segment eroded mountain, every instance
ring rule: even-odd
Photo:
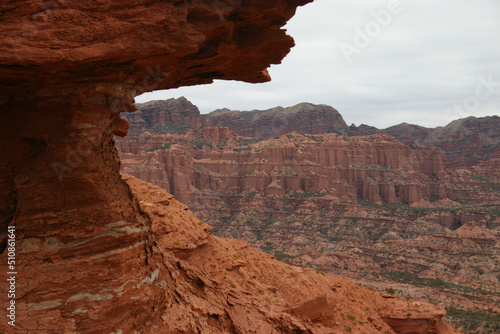
[[[269,139],[293,132],[309,134],[322,134],[335,133],[347,136],[358,136],[376,134],[386,134],[408,145],[438,147],[447,158],[450,167],[470,167],[491,159],[500,158],[500,116],[491,116],[478,118],[470,117],[454,121],[443,127],[430,128],[404,123],[383,129],[363,124],[359,126],[347,126],[340,113],[331,106],[302,103],[288,108],[278,107],[266,110],[237,111],[226,109],[217,110],[207,114],[200,115],[198,108],[183,97],[161,101],[153,101],[137,105],[139,112],[124,115],[131,121],[131,129],[136,132],[145,129],[151,129],[158,133],[174,132],[179,133],[185,133],[190,129],[202,126],[213,126],[228,127],[238,135],[260,139]]]

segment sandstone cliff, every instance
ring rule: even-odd
[[[328,195],[339,203],[357,205],[358,198],[374,203],[387,202],[391,203],[402,202],[410,205],[426,200],[443,200],[453,196],[451,189],[443,182],[451,177],[446,170],[447,164],[440,151],[432,148],[411,148],[388,136],[378,135],[363,137],[345,137],[334,134],[322,135],[307,135],[295,133],[269,140],[261,141],[238,136],[227,128],[208,127],[189,131],[186,136],[178,135],[159,135],[147,132],[137,137],[121,140],[117,143],[124,166],[124,171],[162,186],[170,191],[182,201],[193,203],[197,192],[229,192],[240,193],[256,191],[268,194],[284,195],[288,193],[304,194],[311,193]]]

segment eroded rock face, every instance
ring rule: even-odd
[[[294,13],[297,6],[311,1],[297,0],[196,1],[192,2],[143,0],[129,1],[98,1],[84,4],[76,0],[63,1],[43,2],[31,1],[2,3],[3,22],[0,32],[0,61],[3,66],[1,89],[5,101],[9,95],[32,89],[36,91],[54,92],[57,85],[61,90],[60,94],[74,92],[75,81],[86,87],[121,98],[157,88],[167,88],[211,82],[215,78],[233,79],[254,82],[268,81],[269,77],[265,70],[271,63],[279,63],[293,44],[293,40],[281,28]]]
[[[215,78],[261,82],[269,79],[265,69],[285,56],[294,42],[280,28],[306,0],[184,1],[80,1],[74,0],[43,2],[28,1],[0,3],[0,147],[2,154],[0,165],[0,218],[2,233],[2,252],[4,256],[6,226],[15,226],[17,254],[16,331],[43,333],[99,333],[258,332],[262,333],[389,332],[393,331],[384,320],[398,306],[404,309],[407,302],[385,303],[379,295],[346,282],[335,285],[338,281],[315,272],[289,266],[272,260],[271,256],[254,251],[245,243],[214,238],[207,233],[208,225],[198,221],[183,205],[173,200],[169,194],[152,186],[122,181],[119,172],[119,162],[112,135],[126,135],[128,124],[118,113],[134,110],[133,97],[145,91],[211,82]],[[337,307],[311,319],[299,318],[291,309],[317,295],[327,295],[323,301]],[[442,317],[442,311],[430,304],[418,309],[428,318]],[[369,297],[366,308],[354,296]],[[0,332],[10,332],[12,328],[1,321]],[[6,286],[2,284],[0,293],[6,297]],[[439,333],[452,333],[449,325]],[[343,309],[353,310],[349,317]],[[277,271],[271,275],[269,265]]]
[[[450,167],[457,168],[469,167],[474,166],[486,161],[500,158],[500,117],[496,116],[488,116],[479,118],[472,117],[456,120],[443,127],[427,128],[421,126],[404,123],[380,130],[376,128],[364,125],[359,127],[351,126],[351,135],[366,135],[378,133],[383,133],[393,137],[408,145],[427,146],[439,147],[449,160]]]
[[[133,130],[138,133],[146,129],[153,130],[157,133],[185,133],[189,130],[201,126],[211,126],[228,127],[238,135],[260,139],[270,139],[294,132],[310,134],[321,134],[334,133],[351,136],[363,136],[377,134],[384,134],[395,138],[405,144],[412,146],[439,148],[446,157],[451,168],[466,168],[500,157],[500,116],[472,117],[456,120],[443,127],[430,128],[404,123],[383,129],[363,124],[359,126],[352,125],[348,127],[338,111],[328,105],[316,105],[309,103],[303,103],[287,108],[279,107],[263,110],[240,111],[225,109],[216,110],[208,114],[200,115],[198,108],[184,98],[185,97],[163,101],[153,101],[143,104],[138,104],[139,113],[124,115],[131,121]]]
[[[262,141],[238,136],[226,127],[207,127],[200,129],[192,129],[185,135],[145,133],[117,142],[124,165],[124,171],[162,186],[186,203],[203,202],[205,196],[197,196],[202,193],[215,200],[209,193],[241,193],[254,192],[284,196],[315,194],[314,198],[330,195],[329,201],[357,206],[358,198],[373,203],[387,202],[412,204],[431,199],[446,199],[453,196],[452,191],[440,182],[450,177],[446,170],[447,164],[442,154],[435,148],[421,148],[413,149],[388,136],[382,135],[349,138],[335,134],[317,135],[289,134],[279,138]]]
[[[126,184],[120,179],[118,155],[113,145],[113,135],[126,135],[128,125],[119,113],[134,111],[133,97],[149,90],[208,83],[216,78],[261,82],[269,80],[266,68],[273,63],[279,63],[294,43],[281,28],[294,13],[297,6],[310,2],[306,0],[247,1],[86,1],[42,1],[4,2],[0,4],[0,137],[0,225],[2,236],[1,248],[4,256],[7,225],[16,226],[18,253],[17,271],[23,274],[17,285],[17,329],[22,331],[103,333],[121,330],[126,333],[136,330],[144,332],[161,323],[159,310],[166,300],[157,278],[169,271],[167,263],[155,250],[150,219],[141,210]],[[6,295],[3,283],[1,294]],[[2,333],[7,330],[2,322]]]

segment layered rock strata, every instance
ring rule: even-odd
[[[16,270],[20,273],[15,298],[17,309],[17,327],[20,331],[101,333],[114,331],[131,332],[152,332],[161,322],[161,311],[168,300],[156,280],[160,276],[167,281],[170,270],[161,253],[155,250],[151,232],[151,221],[141,210],[129,187],[120,179],[118,155],[113,145],[113,135],[126,135],[128,124],[119,113],[134,111],[133,97],[146,91],[212,82],[214,78],[241,80],[255,83],[270,80],[265,68],[274,63],[279,63],[293,45],[293,40],[281,28],[294,13],[297,6],[310,2],[306,0],[240,1],[104,1],[85,2],[70,0],[45,2],[40,1],[4,2],[0,4],[0,135],[0,226],[4,256],[7,226],[15,226],[18,254]],[[6,296],[6,285],[1,284],[2,295]],[[2,255],[2,271],[6,262]]]
[[[130,176],[124,176],[144,211],[150,216],[157,249],[171,265],[168,273],[173,279],[157,282],[162,277],[160,273],[155,283],[162,286],[169,299],[165,303],[162,311],[163,327],[171,332],[184,331],[188,328],[196,329],[204,333],[236,332],[241,333],[385,333],[417,332],[424,333],[455,333],[453,329],[442,320],[445,312],[430,304],[404,301],[391,295],[382,295],[344,280],[325,275],[312,269],[293,267],[280,262],[270,255],[251,248],[243,241],[219,238],[207,233],[211,227],[200,220],[186,207],[161,188],[144,182]]]
[[[350,126],[351,135],[365,135],[379,133],[383,133],[393,137],[406,144],[420,146],[432,146],[440,148],[448,158],[451,167],[457,168],[474,166],[491,159],[496,159],[500,157],[500,116],[490,116],[478,118],[472,116],[467,118],[456,120],[443,127],[430,128],[404,123],[380,130],[376,128],[362,125],[360,127]]]
[[[359,126],[352,125],[348,127],[338,111],[328,105],[316,105],[309,103],[303,103],[287,108],[279,107],[263,110],[240,111],[225,109],[219,109],[207,114],[200,115],[198,108],[184,98],[154,101],[138,105],[139,113],[125,115],[131,122],[131,126],[134,131],[139,133],[145,129],[153,130],[157,133],[165,133],[172,132],[185,134],[188,130],[206,126],[228,127],[238,135],[260,139],[270,139],[294,132],[309,134],[321,134],[334,133],[351,136],[361,136],[377,134],[384,134],[395,138],[405,144],[412,146],[438,147],[448,160],[450,167],[455,168],[471,167],[486,161],[500,157],[500,116],[490,116],[478,118],[472,117],[456,120],[443,127],[430,128],[404,123],[382,129],[363,124]]]
[[[453,196],[451,189],[446,187],[444,181],[449,179],[446,161],[438,149],[428,148],[413,149],[388,136],[380,135],[350,138],[335,134],[321,135],[304,135],[296,133],[265,141],[260,141],[238,136],[227,128],[208,127],[200,129],[191,130],[185,135],[145,133],[141,136],[122,140],[118,144],[125,171],[159,185],[170,191],[182,201],[193,204],[198,193],[223,192],[241,193],[254,191],[282,196],[289,193],[304,194],[311,193],[329,195],[329,201],[335,198],[337,202],[356,204],[358,198],[374,203],[391,202],[402,202],[410,205],[430,199],[442,200]]]

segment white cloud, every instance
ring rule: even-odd
[[[340,111],[348,123],[365,124],[383,127],[405,122],[429,126],[445,125],[448,120],[444,116],[453,105],[461,103],[473,93],[478,84],[478,78],[493,75],[495,82],[500,82],[500,3],[496,0],[461,0],[421,1],[401,0],[401,13],[392,15],[390,24],[381,28],[380,33],[371,39],[369,46],[352,55],[352,61],[348,63],[339,47],[341,43],[354,43],[356,26],[363,30],[368,22],[375,21],[372,12],[386,9],[390,0],[335,0],[318,0],[299,9],[287,26],[288,33],[294,37],[297,45],[281,64],[270,69],[273,82],[255,85],[231,81],[217,81],[213,84],[148,93],[136,98],[138,102],[184,96],[198,106],[203,114],[222,107],[241,110],[265,109],[280,105],[288,106],[303,102],[331,105]],[[500,87],[486,99],[482,100],[477,108],[466,111],[465,115],[478,116],[500,114]]]

